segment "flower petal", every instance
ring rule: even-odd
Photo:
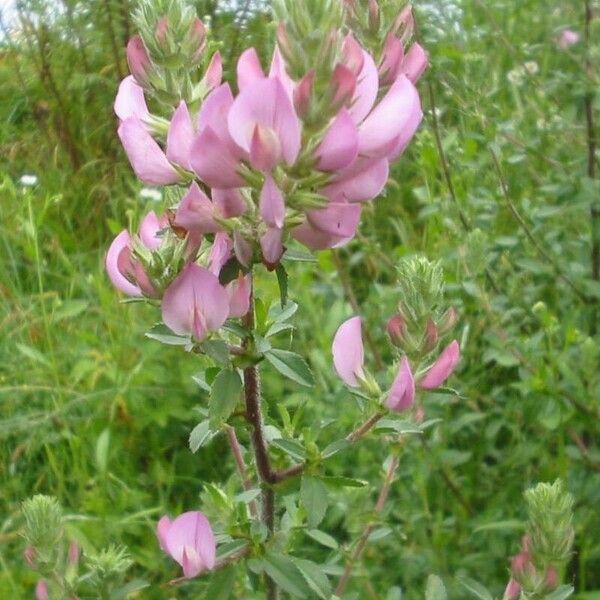
[[[158,522],[156,531],[160,546],[163,551],[168,552],[167,545],[167,535],[171,525],[171,521],[169,517],[165,515]]]
[[[339,243],[343,241],[343,239],[326,233],[312,226],[309,222],[305,222],[292,230],[292,237],[307,247],[313,250],[323,250],[335,247]]]
[[[229,318],[240,318],[244,316],[248,313],[250,306],[251,291],[250,278],[244,275],[240,272],[239,277],[227,286],[227,290],[229,298]]]
[[[125,275],[123,267],[130,264],[130,250],[131,238],[127,230],[123,230],[113,241],[107,253],[105,264],[107,272],[111,281],[116,288],[122,292],[130,296],[142,296],[142,292],[139,286],[132,283]]]
[[[270,227],[282,228],[284,223],[285,215],[285,205],[282,193],[275,183],[271,175],[267,175],[260,196],[259,210],[263,221]]]
[[[419,43],[413,43],[403,61],[401,66],[401,70],[412,83],[416,83],[427,68],[428,66],[428,58],[426,52]]]
[[[359,74],[355,93],[353,101],[349,111],[356,123],[361,123],[370,112],[376,100],[379,88],[379,74],[375,62],[369,52],[363,51],[364,62],[362,69]]]
[[[245,183],[238,173],[239,163],[237,158],[232,152],[230,146],[218,136],[211,126],[206,126],[194,142],[192,147],[190,164],[196,174],[209,186],[223,189],[230,188],[239,188]]]
[[[212,201],[222,217],[227,219],[242,216],[247,210],[247,204],[239,189],[222,189],[214,188],[212,191]]]
[[[162,315],[164,323],[175,333],[179,335],[192,335],[196,340],[201,341],[209,331],[216,331],[223,325],[228,315],[228,298],[225,289],[221,286],[217,277],[206,269],[192,263],[186,266],[182,272],[171,284],[165,292],[162,304]]]
[[[216,549],[216,544],[213,532],[208,519],[199,511],[185,512],[176,518],[171,524],[166,534],[166,542],[167,552],[183,567],[184,551],[187,547],[193,549],[201,560],[205,568],[212,569],[215,563]],[[193,555],[187,559],[195,559]]]
[[[195,548],[188,546],[184,546],[182,554],[182,559],[181,563],[185,578],[190,579],[195,577],[203,571],[203,564],[201,559]]]
[[[242,91],[258,81],[266,78],[260,62],[257,52],[254,48],[249,48],[241,54],[237,64],[237,79],[238,89]]]
[[[340,326],[335,335],[332,346],[333,359],[335,368],[340,378],[348,385],[352,387],[359,387],[359,383],[357,377],[363,377],[364,351],[362,339],[362,322],[360,317],[353,317],[346,321]]]
[[[430,390],[435,389],[442,385],[452,373],[459,361],[460,355],[460,348],[458,342],[455,340],[448,346],[444,350],[437,360],[419,383],[419,387]]]
[[[198,185],[194,182],[187,193],[181,201],[175,216],[175,225],[182,227],[188,231],[192,230],[202,234],[219,232],[222,229],[214,219],[215,211],[215,206]]]
[[[335,197],[340,195],[350,202],[356,202],[370,200],[374,198],[382,192],[388,180],[389,172],[389,164],[388,160],[384,158],[378,159],[360,159],[360,158],[348,168],[339,173],[335,182],[324,190],[327,195]]]
[[[137,84],[134,77],[130,75],[121,82],[114,105],[114,110],[119,119],[124,120],[132,117],[136,117],[142,120],[149,118],[150,114],[146,105],[143,88]]]
[[[409,362],[407,358],[403,357],[401,361],[398,373],[391,387],[385,402],[386,407],[393,411],[400,412],[407,410],[414,404],[415,394],[415,382]]]
[[[216,234],[209,257],[209,269],[214,275],[218,277],[223,267],[231,258],[233,249],[233,243],[227,233],[223,232],[220,232]]]
[[[270,269],[275,267],[279,263],[284,251],[282,240],[283,240],[283,230],[276,227],[270,227],[265,234],[261,237],[260,242],[264,264]]]
[[[341,238],[354,237],[360,220],[360,216],[362,208],[360,204],[343,202],[331,202],[324,208],[307,212],[307,217],[312,226],[327,234]]]
[[[281,161],[282,153],[281,143],[275,131],[271,128],[256,124],[251,142],[250,151],[250,164],[257,170],[265,172],[269,172]]]
[[[162,238],[157,236],[160,231],[165,228],[167,224],[166,219],[159,219],[154,211],[150,211],[144,218],[140,225],[139,236],[145,247],[152,251],[158,250],[162,242]]]
[[[300,124],[292,103],[280,80],[276,78],[259,80],[244,88],[234,102],[228,116],[229,131],[235,143],[249,153],[256,125],[260,125],[272,129],[276,134],[281,145],[283,157],[289,165],[294,164],[300,150],[301,137]]]
[[[382,100],[361,125],[359,129],[359,153],[364,156],[379,158],[389,153],[391,144],[400,136],[407,124],[413,120],[415,114],[421,114],[420,98],[416,89],[406,76],[400,75],[397,80]]]
[[[348,167],[356,158],[358,154],[358,130],[350,114],[347,109],[343,108],[339,113],[325,135],[316,152],[318,159],[317,168],[324,171],[336,171]]]
[[[135,117],[124,119],[119,128],[118,133],[133,169],[140,180],[149,185],[168,185],[180,182],[180,176],[167,159],[164,153],[139,119]]]
[[[191,150],[195,135],[192,119],[188,109],[186,103],[182,101],[173,116],[170,125],[167,139],[166,156],[169,161],[179,164],[182,167],[189,170],[189,166]]]

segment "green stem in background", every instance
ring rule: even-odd
[[[260,377],[258,367],[254,365],[244,369],[243,373],[244,385],[244,390],[247,418],[252,427],[251,436],[257,470],[262,486],[262,513],[261,518],[271,538],[274,531],[275,517],[275,494],[271,484],[273,480],[273,474],[265,436],[261,402]],[[249,331],[253,331],[255,326],[253,276],[250,272],[252,290],[249,310],[244,319],[244,325]],[[277,600],[279,594],[275,582],[267,576],[267,600]],[[248,347],[252,342],[252,337],[244,339],[244,347]]]
[[[378,519],[382,512],[388,497],[399,463],[399,457],[395,454],[391,459],[387,469],[383,484],[378,497],[374,510],[375,519],[370,522],[363,531],[353,552],[335,591],[336,596],[341,596],[344,592],[351,577],[354,567],[361,557],[367,545],[369,537],[375,528]]]
[[[590,53],[592,21],[594,17],[590,0],[585,0],[584,4],[585,12],[585,21],[584,38],[586,47],[585,68],[587,80],[587,90],[584,101],[585,105],[587,149],[587,175],[590,180],[594,180],[596,176],[596,136],[594,114],[593,66]],[[596,200],[591,203],[590,211],[592,232],[591,247],[591,274],[594,281],[600,282],[600,206]],[[590,335],[596,335],[598,328],[597,318],[598,314],[598,302],[596,301],[591,311]]]

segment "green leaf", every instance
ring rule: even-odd
[[[309,529],[305,531],[307,535],[320,544],[331,549],[336,550],[339,546],[337,542],[333,537],[326,533],[320,530],[316,529]]]
[[[222,364],[228,364],[230,360],[229,348],[226,343],[220,340],[209,340],[202,343],[202,348],[205,353],[216,362]]]
[[[328,486],[335,489],[344,488],[360,488],[364,487],[368,485],[367,481],[358,479],[341,476],[325,476],[320,479]]]
[[[289,323],[275,323],[270,326],[265,335],[266,338],[270,337],[279,333],[283,331],[287,331],[295,329],[293,325]]]
[[[319,565],[311,561],[293,557],[292,560],[303,576],[306,582],[314,593],[320,598],[324,600],[329,600],[332,593],[331,583]]]
[[[330,458],[337,453],[347,448],[350,444],[346,439],[342,439],[334,442],[325,447],[321,453],[321,457],[324,459]]]
[[[553,592],[545,596],[545,600],[565,600],[571,596],[574,592],[573,586],[569,585],[562,585]],[[580,596],[581,600],[583,600],[585,596]]]
[[[211,441],[218,433],[211,431],[209,420],[205,420],[198,424],[192,431],[189,437],[189,446],[192,453],[196,453],[199,449]]]
[[[176,335],[164,324],[160,323],[155,325],[150,331],[145,334],[146,338],[152,339],[166,345],[177,346],[186,346],[192,343],[189,336],[185,337]]]
[[[50,363],[46,357],[40,351],[35,348],[26,345],[21,343],[17,343],[16,346],[19,351],[25,356],[36,362],[40,363],[46,366],[50,367]]]
[[[305,460],[306,456],[306,452],[304,447],[297,440],[280,438],[276,438],[271,441],[271,444],[280,449],[287,454],[293,459],[301,462]]]
[[[106,428],[100,434],[96,443],[95,452],[95,459],[98,470],[102,473],[106,472],[108,461],[108,455],[110,443],[110,429]]]
[[[261,491],[260,489],[250,489],[239,494],[235,496],[234,500],[237,502],[247,504],[254,500],[260,495]]]
[[[150,587],[150,583],[144,580],[140,579],[134,579],[122,587],[116,590],[111,592],[111,597],[114,600],[121,600],[127,598],[133,594],[142,590],[146,588]]]
[[[310,253],[299,250],[293,249],[288,248],[283,256],[283,260],[287,260],[291,262],[305,262],[316,263],[317,261],[316,257]]]
[[[214,381],[211,388],[211,397],[209,409],[210,426],[214,429],[219,428],[232,414],[239,403],[242,390],[242,383],[238,373],[231,369],[224,369],[217,376]]]
[[[273,579],[278,586],[288,593],[297,598],[305,598],[309,597],[310,591],[304,578],[292,560],[284,554],[268,552],[262,561],[266,574]]]
[[[236,554],[248,546],[248,542],[245,540],[237,539],[226,543],[220,544],[217,551],[217,561],[222,561]]]
[[[379,421],[375,427],[375,430],[381,432],[392,432],[400,434],[422,434],[422,430],[421,427],[410,422],[391,418],[384,418]]]
[[[314,384],[314,379],[310,368],[304,359],[299,355],[292,352],[277,349],[273,349],[265,354],[265,358],[284,376],[301,385],[311,388]]]
[[[493,598],[489,591],[480,583],[470,578],[463,576],[458,576],[457,579],[460,584],[469,591],[470,591],[472,595],[480,600],[493,600]]]
[[[294,302],[287,302],[283,307],[279,304],[273,304],[270,308],[268,314],[268,319],[273,323],[282,323],[288,320],[296,313],[298,309],[298,305]]]
[[[310,529],[316,529],[323,519],[327,510],[328,504],[328,490],[324,483],[318,478],[308,475],[303,475],[300,492],[300,498],[306,512],[307,522]]]
[[[286,306],[288,297],[288,281],[289,279],[288,274],[283,264],[280,262],[276,268],[276,274],[279,287],[280,295],[280,300],[282,308]]]
[[[432,574],[428,577],[426,586],[425,595],[425,600],[447,600],[447,593],[443,581],[437,576]]]
[[[503,521],[493,522],[477,526],[473,533],[477,533],[485,531],[504,530],[522,530],[525,528],[525,524],[521,521],[517,520],[505,520]]]

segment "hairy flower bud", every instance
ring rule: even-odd
[[[426,330],[424,337],[423,344],[423,348],[424,352],[432,352],[436,347],[438,343],[439,338],[437,326],[432,319],[429,319],[427,323]]]
[[[381,22],[379,5],[377,0],[369,0],[368,12],[369,16],[369,27],[372,33],[377,34],[380,28]]]
[[[389,319],[387,326],[387,332],[393,344],[397,347],[402,347],[406,340],[406,324],[404,319],[401,314],[398,314],[393,317]]]
[[[161,16],[158,20],[155,26],[154,34],[156,41],[160,47],[164,50],[168,50],[168,46],[167,44],[168,40],[169,22],[167,16]]]
[[[25,519],[25,538],[30,546],[35,549],[36,558],[38,562],[49,562],[56,552],[56,547],[63,534],[62,510],[57,500],[51,496],[37,495],[23,503],[23,512]]]
[[[148,80],[152,65],[149,56],[142,39],[138,34],[131,38],[127,46],[127,60],[130,72],[134,77],[139,85],[143,87],[148,84]]]
[[[519,600],[521,593],[521,587],[514,578],[511,578],[508,583],[504,593],[503,600]]]

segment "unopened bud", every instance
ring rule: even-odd
[[[432,352],[436,347],[438,343],[439,336],[437,327],[433,320],[429,319],[426,326],[426,330],[424,338],[424,346],[423,348],[425,352]]]
[[[439,335],[443,335],[447,333],[454,328],[458,320],[458,314],[456,310],[452,307],[450,307],[438,322],[438,329]]]
[[[413,35],[415,23],[411,5],[407,5],[401,12],[396,19],[392,28],[393,33],[400,36],[402,43],[405,44]]]
[[[425,419],[426,415],[424,408],[420,405],[415,411],[415,423],[419,425],[423,423]]]
[[[251,266],[253,258],[253,250],[251,245],[241,233],[240,231],[236,229],[233,234],[233,242],[235,255],[240,264],[248,268]]]
[[[406,323],[401,314],[397,314],[388,321],[387,328],[387,332],[394,346],[398,347],[402,347],[406,340]]]
[[[131,38],[127,46],[127,60],[130,72],[134,77],[140,86],[145,86],[148,82],[148,78],[152,64],[142,38],[138,35]]]
[[[158,19],[156,24],[154,34],[155,34],[155,38],[158,44],[162,49],[166,50],[167,46],[169,26],[169,22],[167,16],[163,16]]]
[[[315,77],[315,71],[311,70],[302,79],[294,91],[294,105],[298,114],[301,118],[305,118],[309,115]]]
[[[346,65],[338,64],[334,70],[331,81],[331,101],[332,111],[336,112],[342,107],[350,103],[355,94],[357,82],[357,77]]]
[[[342,51],[343,53],[343,61],[345,66],[357,77],[361,72],[364,64],[364,56],[363,49],[354,37],[350,33],[344,40]]]
[[[508,583],[504,593],[503,600],[519,600],[521,593],[521,588],[515,579],[511,578]]]
[[[48,587],[46,581],[42,579],[38,581],[37,586],[36,584],[35,592],[37,600],[48,600],[49,594]]]
[[[548,591],[553,591],[559,586],[560,582],[559,576],[557,570],[553,567],[549,567],[548,571],[547,569],[545,580]]]
[[[68,556],[68,561],[71,566],[75,566],[78,564],[80,556],[80,547],[76,542],[72,540],[69,545]]]
[[[198,60],[202,55],[206,46],[206,28],[202,21],[198,18],[195,18],[190,29],[189,37],[191,44],[194,49],[193,54],[193,59]]]
[[[379,5],[377,0],[369,0],[369,26],[370,30],[374,33],[378,33],[380,28],[381,21],[380,16],[380,10]]]
[[[36,568],[36,552],[34,546],[28,545],[25,549],[23,553],[23,557],[28,566],[32,568]]]
[[[277,43],[282,54],[286,60],[289,60],[292,55],[292,49],[288,32],[286,27],[284,23],[279,23],[276,32]]]

